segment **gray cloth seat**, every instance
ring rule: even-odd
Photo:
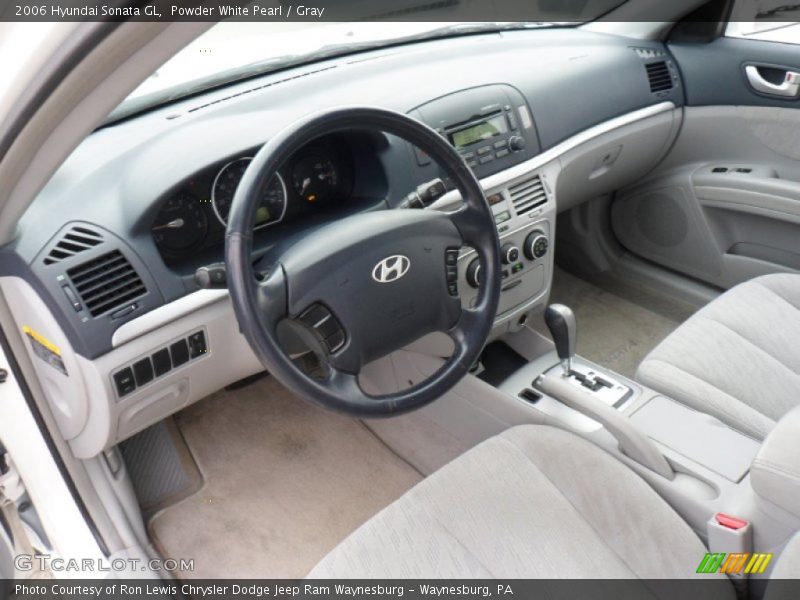
[[[734,287],[696,313],[671,334],[647,356],[638,368],[636,378],[644,384],[698,410],[713,415],[742,432],[762,440],[781,417],[800,403],[800,275],[775,274],[757,278]]]
[[[706,550],[697,536],[672,508],[637,474],[603,450],[573,434],[552,427],[528,425],[513,428],[473,448],[426,479],[350,535],[309,573],[310,578],[641,578],[692,578]]]

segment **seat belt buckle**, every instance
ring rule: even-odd
[[[711,573],[716,572],[724,574],[733,579],[744,580],[753,570],[752,560],[758,555],[752,554],[753,537],[751,524],[747,520],[723,513],[715,513],[707,523],[709,553],[704,558],[697,570],[698,573]]]

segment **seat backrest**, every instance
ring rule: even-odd
[[[770,575],[771,580],[767,587],[765,600],[796,600],[800,595],[800,532],[797,532],[789,541],[781,553]]]

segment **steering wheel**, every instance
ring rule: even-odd
[[[226,231],[226,265],[229,290],[237,320],[246,339],[267,370],[298,396],[312,403],[347,414],[362,417],[388,416],[411,411],[435,400],[461,380],[478,357],[491,331],[500,295],[499,241],[494,219],[477,179],[457,152],[433,129],[401,113],[369,107],[346,107],[311,114],[280,132],[260,149],[245,172],[233,199]],[[464,203],[457,211],[448,213],[434,210],[378,210],[347,217],[309,232],[280,255],[263,275],[257,279],[252,256],[254,220],[265,186],[290,156],[309,142],[323,135],[350,130],[370,130],[394,135],[416,145],[438,163],[459,190]],[[387,395],[373,396],[362,391],[357,378],[363,366],[435,331],[445,332],[454,342],[455,352],[433,376],[407,389]],[[482,282],[475,305],[464,309],[455,289],[447,285],[457,274],[457,252],[464,244],[474,248],[482,262]],[[324,364],[327,376],[318,379],[306,373],[289,358],[278,341],[278,324],[288,319]]]

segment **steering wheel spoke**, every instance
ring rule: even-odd
[[[270,269],[256,285],[256,303],[259,322],[274,335],[280,322],[286,318],[288,314],[286,278],[282,266],[278,264]]]
[[[477,209],[470,203],[466,203],[457,210],[446,214],[458,231],[464,244],[469,245],[477,245],[485,236],[485,215],[481,210]]]

